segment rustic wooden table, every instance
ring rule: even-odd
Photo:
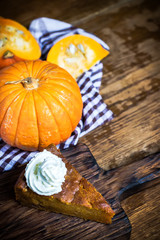
[[[155,170],[159,169],[160,165],[160,134],[160,57],[160,7],[159,0],[118,0],[114,1],[108,0],[102,0],[98,1],[92,0],[83,0],[79,1],[73,0],[38,0],[26,1],[18,0],[14,1],[10,0],[1,1],[0,15],[4,17],[13,19],[28,27],[32,20],[39,17],[47,17],[61,20],[82,28],[96,35],[106,42],[110,47],[110,55],[103,60],[104,67],[102,83],[100,91],[104,101],[114,113],[114,120],[109,123],[103,125],[81,138],[79,143],[85,143],[89,148],[101,169],[108,170],[115,168],[118,172],[119,169],[127,171],[126,165],[131,167],[133,162],[138,164],[142,160],[144,164],[143,169],[145,171],[145,159],[155,158],[158,163]],[[143,190],[135,192],[123,200],[121,204],[125,211],[130,221],[132,227],[131,236],[131,240],[152,239],[160,239],[160,185],[157,180],[155,184],[151,184]]]

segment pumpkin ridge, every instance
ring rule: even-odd
[[[0,78],[1,76],[2,75],[11,75],[17,78],[17,75],[13,74],[13,72],[9,71],[8,73],[5,68],[5,74],[2,69],[1,71],[2,71],[0,74]],[[13,65],[12,64],[12,66],[13,66]]]
[[[72,122],[72,121],[68,112],[65,108],[65,105],[64,107],[63,102],[56,97],[54,96],[50,93],[52,97],[56,99],[67,113],[67,114],[69,117],[73,131],[74,129]],[[55,90],[54,91],[59,93],[59,91]],[[45,88],[47,88],[46,85]],[[44,92],[44,87],[43,90]],[[76,105],[76,104],[75,103],[75,105]]]
[[[67,71],[56,64],[51,63],[47,62],[45,66],[44,64],[43,68],[42,66],[41,69],[38,74],[40,74],[36,77],[40,79],[41,79],[41,75],[48,76],[49,73],[57,73],[57,71],[58,69],[58,72],[65,73],[66,73],[72,77],[73,78]]]
[[[37,66],[35,67],[36,63],[41,64],[42,62],[42,60],[38,60],[36,61],[37,60],[33,61],[33,67],[32,65],[33,70],[32,68],[33,72],[33,77],[35,78],[39,78],[37,77],[39,73],[40,72],[42,67],[40,67],[39,66],[38,71],[35,72],[35,69],[33,68],[36,68],[37,71]]]
[[[33,69],[33,66],[32,61],[24,61],[28,75],[31,77],[32,77],[30,73],[30,71],[27,63],[32,64],[31,68],[32,67]]]
[[[17,97],[18,96],[23,92],[19,93],[19,91],[16,96],[13,98],[11,102],[8,106],[5,112],[2,120],[0,124],[0,137],[1,135],[1,127],[4,120],[6,114],[8,110],[14,101]],[[1,101],[2,104],[2,101],[3,101],[9,96],[7,96]]]
[[[34,60],[35,61],[31,61],[27,60],[29,61],[25,61],[26,68],[29,76],[32,78],[37,78],[33,76],[37,74],[34,74],[33,68],[34,66],[34,62],[37,62]],[[30,67],[30,69],[28,68]],[[31,65],[32,66],[30,66],[30,65]]]
[[[68,79],[62,78],[60,79],[64,82],[62,83],[63,82],[58,82],[58,84],[68,84],[74,86],[74,88],[79,89],[80,92],[80,89],[77,83],[75,81],[75,83],[71,81],[66,80]],[[57,85],[57,81],[58,77],[56,78],[57,77],[53,78],[50,78],[49,81],[52,85],[52,82],[54,85],[54,81]],[[70,88],[69,89],[70,91]]]
[[[16,89],[13,91],[9,93],[11,94],[17,91],[19,91],[21,90],[20,89]],[[6,97],[2,99],[2,101],[0,101],[0,104],[4,99],[8,97],[8,94]],[[2,92],[3,93],[8,92],[8,89]],[[24,91],[23,90],[22,88],[21,91]],[[4,86],[4,85],[3,84],[3,86]]]
[[[57,128],[60,136],[60,139],[62,139],[62,136],[61,136],[59,127],[57,123],[57,121],[54,115],[53,114],[52,109],[51,111],[50,107],[47,102],[44,98],[40,93],[40,91],[38,91],[38,93],[45,102],[53,117],[55,121],[56,125]],[[48,94],[49,94],[49,93],[48,92]]]
[[[40,133],[38,122],[38,118],[37,113],[35,100],[34,95],[32,90],[32,94],[34,105],[35,111],[37,122],[38,136],[39,141],[38,144],[38,148],[40,143],[40,137],[39,139]]]
[[[77,86],[77,83],[75,79],[74,81],[63,77],[61,77],[60,79],[65,80],[67,82],[73,85]],[[54,81],[55,78],[55,80],[60,78],[59,77],[52,77],[47,79],[49,79],[49,81]]]
[[[44,75],[48,75],[48,71],[51,69],[48,69],[46,70],[47,66],[48,65],[52,70],[53,67],[51,63],[50,65],[47,61],[46,64],[40,68],[39,72],[37,73],[37,77],[40,81],[41,77],[41,75],[45,74]],[[45,70],[46,71],[47,71],[47,74],[46,74]]]
[[[46,87],[45,85],[45,88],[51,89],[48,87],[49,85],[53,86],[53,84],[49,83],[48,82]],[[75,98],[77,99],[77,95],[76,97],[73,92],[70,91]],[[54,89],[55,92],[60,93],[62,93],[56,89]],[[81,101],[78,100],[77,102],[79,103]],[[66,89],[68,90],[67,87]],[[42,87],[44,88],[44,86]],[[63,85],[63,87],[64,87],[64,86]],[[66,95],[65,96],[66,98]],[[76,104],[75,103],[75,105],[76,105]]]
[[[23,100],[19,114],[18,118],[16,131],[15,135],[14,144],[16,147],[16,141],[17,133],[18,125],[21,113],[23,107],[24,101],[28,93],[27,91]]]
[[[12,67],[16,69],[18,72],[18,74],[16,76],[15,74],[16,80],[14,81],[17,81],[17,79],[20,80],[20,78],[23,78],[21,77],[20,77],[20,73],[21,73],[19,68],[16,66],[18,64],[14,63],[11,67],[10,65],[10,69]],[[14,70],[13,68],[12,73]],[[24,61],[23,60],[23,62],[24,62]],[[5,72],[5,69],[4,70]],[[3,70],[2,69],[2,71],[3,71]],[[24,74],[24,71],[23,72]],[[9,72],[9,74],[10,74],[10,73]],[[21,75],[22,76],[22,73]]]
[[[61,82],[57,82],[59,83],[49,83],[46,85],[50,85],[50,84],[54,86],[55,85],[59,85],[63,87],[64,88],[74,96],[78,103],[79,101],[79,100],[76,94],[74,94],[74,92],[70,90],[67,86],[62,85]],[[56,91],[58,92],[57,89]]]
[[[34,93],[34,91],[32,91],[32,92],[34,103],[35,110],[37,122],[38,136],[39,136],[40,136],[40,132],[38,120],[38,117],[36,103]],[[38,148],[39,150],[40,144],[40,137],[39,137],[39,141]]]
[[[20,71],[20,69],[16,67],[16,64],[13,64],[12,67],[17,69],[18,71],[19,73]],[[24,61],[23,60],[23,62],[24,62]],[[18,76],[17,75],[17,77],[18,77]]]
[[[57,99],[56,100],[62,108],[67,114],[71,124],[73,130],[73,125],[70,117],[68,113],[63,105],[59,99],[54,96],[50,93],[49,94],[53,99]],[[48,94],[48,92],[44,90],[44,89],[43,87],[43,91],[47,92]]]
[[[33,93],[35,105],[35,108],[37,117],[37,121],[38,125],[37,125],[39,132],[38,131],[39,135],[40,136],[39,123],[39,121],[37,111],[37,105],[36,104],[34,92],[36,91],[37,93],[45,102],[46,103],[45,99],[40,95],[38,90],[34,90]],[[40,138],[39,136],[39,144],[38,149],[42,147],[41,146]],[[60,137],[60,134],[58,131],[59,135]],[[51,110],[50,112],[52,113]],[[48,105],[47,106],[48,108]],[[49,109],[50,111],[50,108]]]
[[[17,80],[21,80],[25,78],[27,78],[23,76],[25,72],[25,75],[27,72],[27,77],[30,77],[29,72],[27,67],[26,62],[27,61],[28,62],[33,62],[29,60],[26,60],[26,61],[23,61],[19,62],[19,64],[23,63],[23,66],[20,65],[20,69],[19,67],[18,69],[17,64],[19,66],[17,63],[14,64],[10,67],[15,67],[13,68],[17,69],[18,73],[16,77],[19,79]],[[22,70],[23,68],[23,72]]]

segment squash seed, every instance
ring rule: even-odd
[[[66,50],[67,55],[68,54],[70,54],[74,55],[75,54],[77,50],[75,45],[71,43]]]
[[[84,54],[85,54],[85,52],[84,48],[82,44],[78,44],[77,46],[80,51]]]

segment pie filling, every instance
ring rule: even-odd
[[[27,185],[27,181],[29,181],[25,179],[28,178],[27,170],[24,170],[21,174],[15,186],[15,190],[16,198],[21,204],[31,207],[35,207],[39,209],[78,217],[87,220],[91,220],[103,223],[111,223],[112,219],[115,214],[114,212],[102,195],[96,190],[94,186],[83,177],[79,173],[63,156],[56,148],[53,144],[46,149],[51,152],[57,157],[61,159],[62,163],[60,165],[65,165],[65,168],[62,167],[64,176],[64,182],[61,175],[61,191],[50,195],[44,195],[39,194]],[[50,175],[54,171],[49,162],[47,169],[49,168],[49,171],[43,171],[42,180],[43,178],[46,180],[53,183],[53,182],[57,176],[55,178]],[[41,175],[38,171],[40,170],[39,166],[46,161],[41,159],[40,164],[32,168],[32,172],[35,177]],[[29,169],[30,167],[25,168]],[[33,165],[32,164],[27,166]]]

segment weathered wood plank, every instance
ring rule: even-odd
[[[159,70],[160,58],[160,38],[158,22],[159,22],[160,8],[157,1],[143,1],[137,6],[138,1],[134,1],[122,7],[116,13],[104,14],[95,17],[97,24],[92,27],[90,22],[87,22],[87,28],[94,32],[107,42],[111,48],[111,53],[109,57],[104,60],[104,74],[100,91],[103,98],[113,112],[115,116],[114,120],[108,124],[100,127],[81,139],[80,141],[85,143],[89,146],[99,165],[106,170],[115,167],[120,166],[139,159],[154,152],[158,152],[160,148],[160,97],[159,93],[160,89],[160,74]]]
[[[122,206],[127,214],[132,224],[132,227],[131,236],[130,240],[145,240],[147,239],[158,240],[160,235],[160,230],[159,226],[160,220],[160,215],[156,214],[160,209],[159,205],[160,201],[160,185],[156,185],[153,189],[153,187],[136,194],[133,196],[131,196],[123,201],[122,202]]]
[[[145,101],[143,101],[137,106],[132,107],[122,113],[112,121],[112,123],[108,125],[102,126],[94,131],[94,136],[92,133],[87,135],[85,138],[87,143],[90,147],[90,148],[98,163],[103,169],[109,169],[117,167],[143,158],[143,157],[159,151],[160,149],[160,132],[159,128],[160,120],[160,96],[158,91],[157,94],[149,95]],[[82,141],[84,142],[84,137]],[[92,144],[95,143],[95,145]]]
[[[36,0],[29,0],[25,2],[22,0],[14,1],[10,0],[6,0],[1,3],[0,15],[7,18],[11,18],[15,20],[19,21],[26,26],[29,26],[30,22],[34,19],[40,17],[45,17],[58,19],[62,21],[66,21],[73,24],[78,25],[82,22],[84,22],[91,19],[105,8],[109,10],[113,8],[118,4],[118,6],[123,4],[127,2],[127,0],[118,0],[113,4],[113,0],[101,0],[98,4],[93,0],[82,1],[68,0],[70,1],[56,0],[52,1],[48,0],[34,1]]]

